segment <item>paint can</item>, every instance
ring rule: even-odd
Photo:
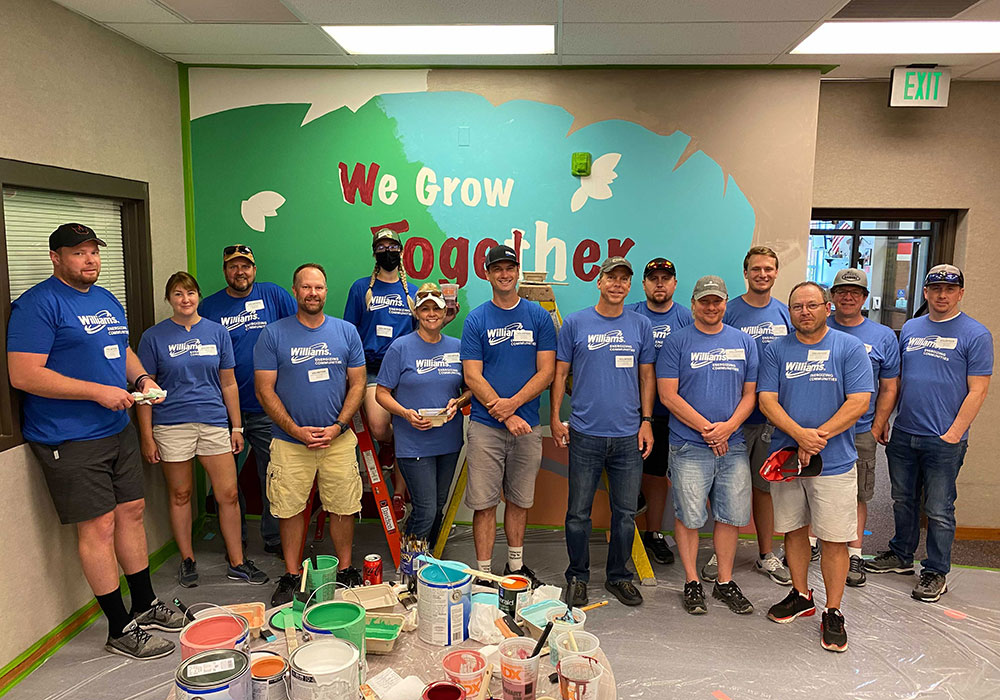
[[[313,639],[321,638],[326,635],[331,635],[352,642],[360,651],[363,656],[365,652],[365,638],[366,612],[364,607],[355,603],[347,601],[329,601],[309,606],[303,614],[303,631]]]
[[[267,650],[252,652],[250,659],[250,664],[252,684],[252,700],[287,700],[288,696],[285,678],[288,670],[288,664],[280,654]]]
[[[447,646],[460,643],[466,639],[471,608],[470,599],[472,576],[435,565],[427,565],[420,568],[417,573],[418,585],[418,637],[428,643],[440,646]]]
[[[251,700],[251,688],[250,659],[248,654],[242,651],[233,649],[218,649],[200,652],[183,661],[178,667],[175,676],[175,697],[179,700]]]
[[[331,637],[305,643],[293,651],[289,657],[288,694],[290,700],[357,700],[360,692],[359,670],[360,655],[357,647],[348,641]]]
[[[424,689],[421,695],[421,700],[464,700],[468,697],[465,691],[461,685],[450,681],[436,681],[427,685]]]
[[[212,606],[221,612],[197,618],[185,626],[180,633],[179,639],[183,661],[203,651],[222,649],[236,649],[250,653],[249,622],[243,617],[217,606]]]
[[[527,605],[530,598],[531,588],[531,583],[528,578],[518,575],[508,575],[498,586],[499,608],[504,614],[508,614],[514,617],[521,609]]]
[[[317,601],[322,602],[335,599],[336,587],[328,586],[326,590],[318,592],[324,585],[336,582],[339,559],[332,555],[315,555],[317,567],[313,568],[311,564],[306,577],[307,585],[306,592],[315,594]],[[302,565],[304,569],[307,560],[303,560]]]

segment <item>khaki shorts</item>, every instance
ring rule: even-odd
[[[272,514],[277,518],[291,518],[301,513],[305,509],[314,480],[318,476],[318,490],[324,510],[339,515],[353,515],[361,510],[362,485],[355,452],[357,440],[353,432],[349,430],[335,439],[327,449],[310,449],[301,444],[273,438],[270,445],[270,461],[267,472],[267,493]]]
[[[228,453],[232,450],[228,428],[200,423],[185,423],[172,425],[153,425],[153,437],[158,449],[161,460],[169,462],[182,462],[190,460],[197,456],[210,456]]]
[[[470,421],[467,436],[468,480],[465,501],[467,506],[474,510],[485,510],[500,504],[501,491],[506,501],[525,509],[530,508],[533,504],[535,481],[540,467],[542,451],[542,437],[540,425],[533,427],[531,434],[518,437],[513,436],[506,428],[494,428],[475,421]]]
[[[857,470],[857,501],[866,503],[873,498],[875,485],[876,447],[877,443],[871,431],[866,431],[855,434],[855,445],[858,456],[856,464]]]
[[[811,525],[814,535],[822,540],[830,542],[851,542],[857,538],[857,472],[854,466],[844,474],[806,478],[797,478],[787,482],[775,482],[770,486],[774,510],[774,527],[777,532],[786,533]]]
[[[742,430],[747,449],[751,474],[751,481],[752,487],[760,491],[769,492],[771,488],[771,483],[760,475],[760,470],[766,460],[770,455],[770,447],[774,426],[767,422],[757,424],[744,423]]]

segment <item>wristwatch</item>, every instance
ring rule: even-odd
[[[651,416],[642,416],[641,419],[642,422],[647,422],[652,423],[653,421],[653,417]]]
[[[231,429],[231,432],[235,433],[239,433],[242,434],[244,430],[243,427],[235,427]]]
[[[339,426],[342,434],[346,433],[349,429],[349,425],[343,421],[337,420],[335,423],[335,425]]]

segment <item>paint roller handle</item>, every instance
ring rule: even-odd
[[[529,658],[533,658],[539,654],[546,642],[550,634],[553,627],[553,622],[549,621],[543,630]]]
[[[578,609],[585,612],[601,607],[605,606],[609,604],[609,600],[604,600],[599,602],[588,605]]]
[[[303,570],[300,579],[300,593],[304,594],[306,589],[310,561],[306,560],[303,566]]]

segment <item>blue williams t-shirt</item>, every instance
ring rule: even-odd
[[[642,301],[626,306],[626,308],[646,317],[651,321],[653,333],[655,350],[658,358],[661,349],[666,338],[676,331],[693,323],[692,314],[688,308],[674,301],[669,310],[662,313],[656,312],[650,309],[646,301]],[[659,400],[658,395],[654,402],[653,415],[667,418],[671,414]]]
[[[861,324],[854,326],[844,326],[836,322],[833,316],[829,316],[827,323],[829,327],[851,335],[862,341],[870,359],[873,373],[874,387],[868,411],[859,419],[854,429],[855,433],[870,431],[872,427],[879,388],[879,380],[898,377],[900,373],[900,358],[898,341],[894,332],[888,327],[864,318]]]
[[[362,340],[366,361],[375,362],[381,361],[388,347],[396,338],[409,333],[416,328],[416,323],[407,300],[407,295],[401,280],[389,283],[376,280],[371,288],[372,298],[366,309],[365,301],[371,278],[365,277],[354,282],[349,290],[343,318],[356,327]]]
[[[7,335],[7,351],[48,355],[45,367],[67,377],[126,389],[126,352],[128,348],[128,327],[123,307],[107,289],[94,285],[84,294],[52,276],[24,292],[12,305]],[[51,399],[24,392],[22,433],[28,441],[51,445],[72,441],[97,439],[117,434],[125,428],[129,420],[126,411],[111,411],[93,400]]]
[[[900,399],[894,427],[911,434],[922,436],[941,436],[949,430],[968,392],[967,376],[991,376],[993,367],[993,339],[987,327],[961,312],[956,318],[936,323],[924,315],[905,322],[900,335],[901,365]],[[968,439],[967,430],[961,439]]]
[[[569,424],[575,431],[596,437],[624,437],[637,435],[640,426],[641,408],[639,381],[639,365],[654,364],[656,358],[651,325],[647,318],[627,309],[616,317],[604,317],[591,307],[566,316],[559,334],[556,360],[572,364],[573,386]]]
[[[773,341],[794,332],[787,307],[782,301],[772,298],[765,307],[756,307],[749,304],[740,296],[728,300],[723,322],[748,334],[757,341],[758,357],[762,359],[765,347]],[[757,406],[745,422],[748,424],[761,424],[766,422],[766,418]]]
[[[343,405],[347,389],[347,369],[365,366],[364,355],[360,339],[355,328],[344,321],[327,315],[322,325],[315,329],[306,327],[294,315],[270,324],[263,331],[254,351],[254,370],[277,370],[275,392],[296,425],[301,426],[328,427],[337,421]],[[275,423],[272,428],[272,437],[289,442],[303,444],[289,435]]]
[[[874,391],[871,365],[861,340],[829,328],[817,344],[808,345],[800,342],[794,332],[769,344],[766,349],[759,369],[757,392],[777,392],[779,404],[798,425],[804,428],[817,428],[831,418],[845,402],[847,395]],[[820,453],[823,463],[822,475],[834,475],[848,472],[857,460],[853,430],[849,429],[828,439],[827,445]],[[770,446],[772,452],[797,443],[776,427]]]
[[[537,373],[536,352],[556,351],[556,334],[552,317],[536,302],[520,299],[512,309],[501,309],[490,299],[470,312],[464,323],[461,341],[461,360],[481,360],[483,377],[501,398],[511,398]],[[490,415],[486,407],[473,396],[471,408],[471,419],[494,428],[505,427]],[[533,427],[539,425],[539,398],[537,397],[518,408],[515,413]]]
[[[168,393],[165,402],[152,406],[152,421],[154,425],[173,425],[187,423],[199,423],[228,428],[228,414],[223,400],[219,370],[235,368],[233,349],[229,333],[218,323],[202,318],[188,330],[168,318],[146,330],[140,341],[137,354],[147,372],[155,376],[157,384]]]
[[[463,375],[460,357],[460,340],[445,335],[436,343],[428,343],[416,331],[397,339],[387,348],[376,383],[392,390],[395,398],[404,408],[418,410],[422,408],[444,408],[451,399],[458,398],[462,392]],[[407,458],[435,456],[460,451],[463,440],[463,420],[460,414],[442,426],[423,431],[415,429],[406,419],[393,415],[392,420],[396,456]]]
[[[660,352],[656,367],[656,377],[678,379],[678,395],[711,423],[729,420],[742,398],[744,383],[757,381],[758,369],[758,354],[755,340],[745,333],[724,324],[718,333],[706,334],[692,324],[671,335]],[[670,421],[670,443],[678,446],[689,442],[702,447],[709,447],[699,432],[675,417]],[[730,445],[744,442],[742,431],[736,429],[727,441]]]
[[[263,409],[257,400],[255,393],[253,352],[262,330],[270,323],[295,314],[297,310],[296,302],[288,292],[277,284],[266,282],[255,282],[246,297],[237,298],[229,295],[226,287],[202,300],[198,311],[202,317],[220,324],[229,332],[235,359],[235,376],[239,390],[241,410],[250,413],[262,413]]]

